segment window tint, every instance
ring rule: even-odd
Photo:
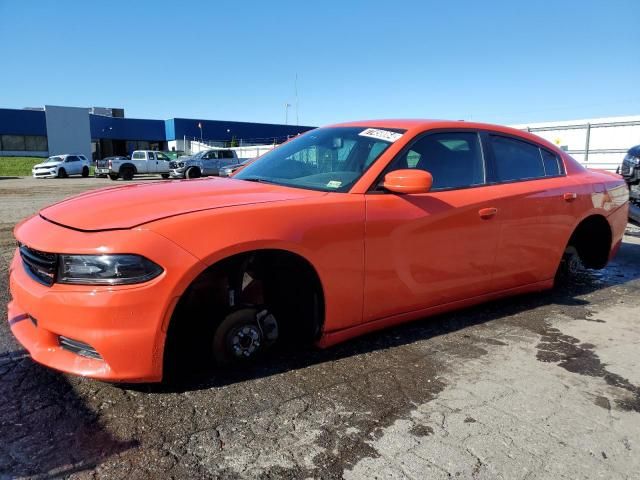
[[[381,141],[372,144],[369,149],[369,153],[365,162],[365,166],[369,166],[387,147],[389,143]]]
[[[132,158],[132,159],[137,160],[135,159],[143,160],[145,159],[145,155],[144,152],[134,152]]]
[[[235,158],[232,151],[228,150],[224,150],[220,153],[222,153],[222,158],[227,158],[225,159],[231,158]]]
[[[560,163],[560,159],[554,154],[544,149],[540,149],[544,165],[545,172],[546,176],[555,176],[559,175],[563,173],[561,167]]]
[[[77,156],[69,156],[66,158],[66,162],[75,162],[79,160]]]
[[[528,143],[513,139],[499,136],[491,135],[491,141],[495,158],[496,166],[496,173],[498,181],[509,181],[516,180],[540,178],[545,176],[544,168],[539,148]]]
[[[426,135],[415,142],[410,149],[395,160],[390,170],[413,168],[421,169],[429,172],[433,177],[433,184],[432,189],[457,188],[478,185],[485,183],[484,163],[478,134],[474,132],[448,132]]]
[[[2,135],[2,149],[9,151],[22,151],[26,150],[25,140],[25,136],[15,135]]]
[[[28,151],[47,151],[48,149],[47,136],[25,136],[25,149]]]
[[[155,154],[154,152],[148,152],[148,159],[150,160],[154,160],[156,159]]]

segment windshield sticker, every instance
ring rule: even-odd
[[[401,133],[391,131],[372,128],[369,128],[358,134],[361,136],[369,137],[386,141],[393,143],[402,137]]]
[[[327,183],[327,188],[338,188],[342,185],[342,181],[332,180]]]

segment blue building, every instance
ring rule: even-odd
[[[281,143],[291,137],[314,128],[309,126],[301,126],[213,120],[175,118],[167,120],[137,119],[125,118],[123,109],[89,108],[46,106],[40,109],[0,109],[0,156],[45,156],[66,153],[81,153],[90,158],[102,158],[114,155],[127,155],[137,149],[172,150],[189,150],[190,142],[195,141],[217,146],[266,144]]]

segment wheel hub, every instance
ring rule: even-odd
[[[261,343],[261,333],[258,325],[245,325],[233,333],[231,337],[231,350],[236,357],[243,358],[247,358],[249,357],[259,350]]]

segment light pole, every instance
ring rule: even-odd
[[[202,123],[200,122],[198,123],[198,127],[200,130],[200,134],[201,142],[200,142],[202,145],[203,141],[203,132]]]
[[[291,104],[290,103],[286,103],[284,104],[285,108],[285,125],[288,125],[288,110],[291,106]]]

